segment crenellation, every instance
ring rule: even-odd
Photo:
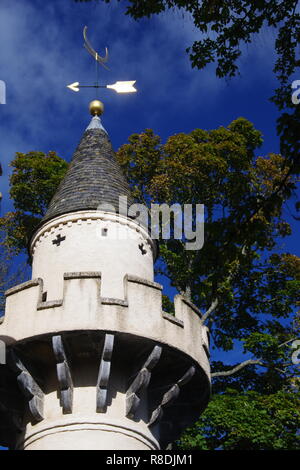
[[[89,271],[85,272],[76,272],[64,273],[64,278],[65,280],[74,279],[86,279],[90,278],[101,279],[101,272]]]
[[[207,361],[209,350],[207,327],[201,325],[201,320],[194,308],[185,298],[179,295],[174,298],[175,316],[162,311],[162,288],[160,284],[143,279],[127,274],[124,278],[122,295],[118,298],[106,298],[101,295],[101,272],[73,272],[64,274],[64,281],[63,298],[42,302],[44,288],[42,279],[38,279],[24,283],[8,291],[8,302],[4,321],[0,327],[0,338],[5,336],[7,329],[15,340],[20,340],[33,335],[43,334],[48,331],[54,332],[85,329],[90,330],[98,329],[131,333],[144,336],[163,343],[170,344],[188,353],[198,361],[204,361],[206,369],[209,370]],[[15,320],[22,317],[25,302],[33,307],[27,315],[27,325],[20,330],[19,325]],[[188,340],[191,334],[192,338]]]
[[[5,291],[5,294],[6,298],[17,293],[22,291],[26,289],[28,289],[32,287],[39,286],[43,289],[43,280],[39,278],[37,279],[35,279],[27,281],[11,288]]]
[[[140,278],[137,276],[136,276],[128,274],[124,277],[124,282],[129,282],[138,284],[146,286],[162,291],[163,287],[161,284],[147,280],[147,279]]]
[[[128,303],[127,300],[118,299],[114,298],[109,298],[101,297],[100,301],[102,305],[113,305],[117,306],[128,307]]]
[[[59,307],[63,305],[63,299],[58,299],[60,300],[48,301],[41,301],[37,303],[37,310],[41,310],[54,308],[55,307]]]
[[[176,316],[169,313],[163,311],[162,314],[163,318],[181,327],[182,328],[184,328],[184,323],[183,321],[178,319]]]

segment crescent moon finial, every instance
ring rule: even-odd
[[[94,57],[96,61],[100,63],[102,66],[108,70],[110,69],[104,64],[108,61],[109,56],[107,46],[105,49],[105,57],[101,57],[93,48],[87,38],[87,26],[85,26],[83,30],[84,46],[89,53]]]

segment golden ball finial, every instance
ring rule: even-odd
[[[90,114],[93,116],[98,115],[96,116],[100,116],[104,111],[104,104],[99,100],[94,100],[90,102],[89,106]]]

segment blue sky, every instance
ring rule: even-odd
[[[277,112],[275,106],[268,101],[276,84],[272,71],[275,59],[273,48],[275,37],[273,30],[265,30],[246,48],[239,63],[241,75],[229,81],[216,79],[213,66],[203,71],[193,70],[185,50],[199,35],[188,15],[171,11],[155,17],[137,22],[124,15],[125,6],[115,1],[108,5],[102,2],[76,3],[72,0],[52,0],[47,2],[40,0],[1,0],[0,11],[0,79],[7,83],[7,105],[0,105],[0,159],[3,169],[3,175],[0,179],[0,190],[3,194],[2,213],[11,208],[8,192],[9,163],[13,158],[16,151],[25,152],[36,150],[47,152],[53,149],[68,162],[89,121],[88,102],[96,97],[94,90],[85,89],[76,94],[66,88],[67,84],[78,81],[85,85],[95,81],[95,63],[83,47],[82,32],[84,25],[88,25],[88,36],[95,49],[103,54],[105,46],[109,47],[110,58],[109,63],[110,71],[100,70],[102,83],[113,83],[117,80],[137,80],[138,94],[118,95],[113,91],[105,89],[99,96],[106,106],[103,122],[115,149],[125,143],[129,134],[151,128],[165,139],[174,133],[190,131],[197,127],[209,129],[228,124],[239,116],[249,119],[263,133],[265,141],[259,153],[279,152],[279,141],[275,131]],[[285,242],[284,250],[299,254],[298,236],[299,224],[293,223],[295,234]],[[229,355],[235,363],[234,351]]]

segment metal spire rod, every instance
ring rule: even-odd
[[[98,85],[79,85],[76,87],[81,88],[107,88],[107,85],[100,85],[96,84]]]

